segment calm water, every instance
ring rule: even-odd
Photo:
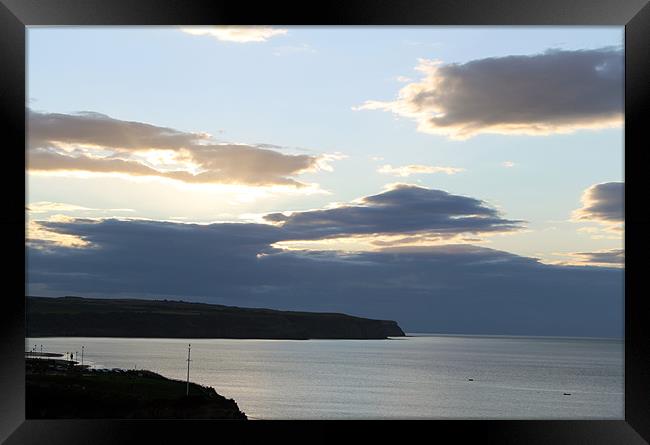
[[[222,395],[235,399],[239,406],[249,417],[266,419],[333,418],[623,418],[623,341],[545,338],[448,336],[418,336],[387,340],[311,340],[307,341],[214,339],[208,340],[85,338],[36,338],[27,340],[30,347],[35,344],[48,352],[81,351],[81,345],[85,346],[84,361],[101,367],[142,368],[151,370],[171,378],[186,379],[187,342],[192,343],[191,381],[214,387]]]

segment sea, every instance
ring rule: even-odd
[[[235,400],[242,411],[251,419],[624,419],[624,342],[619,340],[545,337],[472,336],[408,334],[404,337],[382,340],[267,340],[199,339],[65,338],[27,338],[27,349],[43,347],[43,352],[74,352],[80,360],[83,345],[84,363],[100,368],[147,369],[172,379],[187,380],[188,347],[191,343],[190,381],[213,387],[219,394]]]

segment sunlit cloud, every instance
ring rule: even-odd
[[[577,229],[582,232],[592,234],[593,238],[600,237],[607,237],[607,234],[615,234],[618,238],[622,235],[624,228],[624,218],[625,204],[624,200],[625,186],[624,182],[610,182],[595,184],[586,189],[581,196],[582,207],[573,212],[571,218],[572,222],[585,223],[594,223],[598,226],[584,227]]]
[[[603,183],[595,184],[586,189],[581,197],[582,207],[573,213],[573,219],[579,221],[592,221],[606,223],[623,223],[625,183],[621,182],[609,182]]]
[[[44,201],[30,203],[26,206],[26,210],[30,213],[37,214],[63,212],[134,212],[133,209],[118,208],[108,209],[102,209],[86,207],[73,204]]]
[[[103,216],[110,215],[117,213],[126,213],[128,214],[136,211],[132,209],[102,209],[91,207],[87,207],[61,202],[40,201],[38,202],[32,202],[25,206],[29,218],[42,218],[47,215],[51,217],[55,215],[78,215],[89,216],[94,214],[105,215]]]
[[[406,177],[417,174],[427,174],[444,173],[448,175],[452,175],[466,170],[462,168],[435,166],[421,165],[413,165],[415,164],[395,167],[389,164],[379,167],[377,172],[390,175],[402,177]]]
[[[288,34],[288,29],[277,28],[266,26],[194,26],[192,27],[182,27],[181,31],[188,34],[199,36],[209,36],[221,41],[242,43],[259,42],[264,42],[274,37]]]
[[[323,154],[316,159],[315,166],[316,167],[309,171],[325,171],[330,172],[334,171],[332,164],[333,162],[349,158],[348,156],[339,152],[335,152],[337,153]]]
[[[269,227],[275,239],[268,244],[280,249],[341,250],[365,251],[397,246],[416,246],[458,243],[482,242],[482,238],[524,230],[523,221],[504,219],[499,212],[482,201],[474,198],[451,194],[441,190],[429,189],[407,184],[393,184],[382,193],[363,197],[347,203],[332,203],[322,208],[297,212],[257,214],[247,214],[237,218],[230,214],[224,219],[245,224],[253,222]],[[260,198],[254,193],[268,193],[268,189],[250,188],[252,195],[248,197],[245,190],[237,190],[229,195],[253,201]],[[40,208],[53,208],[79,213],[78,206],[55,205],[50,203]],[[52,230],[51,217],[47,222],[37,221]],[[169,220],[179,221],[178,217]]]
[[[578,259],[583,263],[602,266],[614,266],[623,267],[625,260],[625,253],[624,249],[612,249],[608,250],[603,250],[591,252],[576,252],[569,254],[574,258]]]
[[[560,50],[549,50],[541,54],[498,57],[474,60],[463,64],[446,64],[438,60],[420,59],[416,69],[423,77],[419,81],[408,83],[400,90],[396,99],[392,101],[369,100],[355,110],[382,110],[416,121],[418,131],[461,140],[483,133],[541,135],[572,132],[579,130],[619,127],[623,124],[623,54],[620,49],[603,48],[601,49],[568,51]]]
[[[562,257],[564,258],[561,260],[552,260],[546,261],[550,264],[582,266],[608,267],[623,268],[625,261],[625,250],[621,248],[617,249],[609,249],[587,252],[553,253],[553,256]]]
[[[453,244],[481,244],[487,241],[483,238],[477,238],[469,237],[463,234],[447,235],[433,235],[425,234],[414,234],[406,236],[402,234],[386,234],[360,235],[312,240],[297,240],[281,241],[274,243],[272,247],[283,250],[296,251],[308,250],[315,251],[361,252],[378,252],[393,248],[403,248],[416,247],[420,248]],[[484,234],[481,236],[490,236],[493,234]]]
[[[344,158],[340,153],[321,155],[287,154],[253,145],[218,143],[213,142],[210,135],[205,133],[191,133],[144,123],[119,120],[97,113],[59,114],[29,111],[29,147],[27,163],[30,172],[57,172],[65,174],[75,171],[98,174],[117,174],[132,177],[157,177],[185,183],[206,184],[233,184],[259,187],[282,186],[305,188],[311,186],[293,178],[301,173],[319,171],[332,171],[331,162]]]
[[[54,247],[81,248],[87,248],[91,244],[78,235],[62,233],[56,231],[50,230],[40,222],[34,221],[29,221],[26,228],[26,245],[36,249],[48,249]],[[49,220],[55,222],[75,222],[74,218],[68,218],[57,215]]]

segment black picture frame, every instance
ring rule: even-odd
[[[341,440],[340,427],[352,425],[363,433],[380,437],[391,430],[412,437],[414,427],[434,440],[448,436],[485,443],[557,444],[562,443],[607,444],[641,444],[650,441],[650,317],[647,300],[650,294],[644,272],[650,221],[644,211],[647,169],[650,164],[645,131],[650,89],[650,7],[647,0],[485,0],[480,2],[465,0],[344,0],[324,2],[268,2],[257,5],[246,1],[162,0],[0,0],[0,108],[5,162],[2,176],[5,194],[0,220],[4,240],[4,283],[13,285],[5,292],[0,318],[1,339],[0,346],[0,438],[8,444],[141,443],[189,443],[198,435],[215,440],[222,439],[225,432],[239,434],[240,440],[250,433],[280,432],[287,439],[309,440],[317,435],[319,439]],[[583,421],[579,420],[545,421],[495,420],[476,421],[454,420],[382,422],[259,422],[73,420],[59,421],[25,420],[25,382],[24,355],[25,333],[24,286],[18,283],[24,274],[25,202],[25,152],[18,147],[24,147],[26,126],[25,116],[26,26],[47,25],[206,25],[211,24],[344,25],[612,25],[625,26],[625,180],[626,184],[625,357],[625,420]]]

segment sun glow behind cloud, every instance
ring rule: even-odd
[[[185,184],[242,186],[267,189],[274,193],[296,189],[303,189],[300,194],[312,194],[318,192],[318,186],[299,181],[295,177],[304,173],[333,172],[332,162],[346,158],[342,153],[325,153],[320,155],[284,153],[267,144],[222,143],[213,141],[208,133],[191,133],[144,123],[115,119],[103,114],[88,112],[73,114],[44,113],[29,111],[30,134],[27,161],[29,173],[33,173],[72,177],[110,176],[127,179],[156,177]]]
[[[26,245],[39,249],[47,249],[48,247],[55,246],[73,248],[86,248],[91,247],[89,243],[79,236],[68,234],[64,234],[49,230],[37,221],[29,221],[26,228]],[[55,215],[48,220],[53,221],[72,221],[75,219],[62,215]]]

